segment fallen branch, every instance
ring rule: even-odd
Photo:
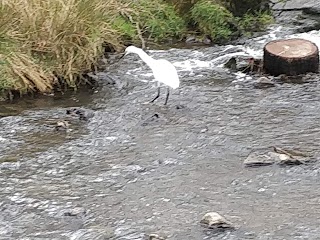
[[[120,14],[128,18],[131,23],[135,25],[137,30],[138,36],[140,40],[142,45],[142,49],[145,49],[146,47],[145,41],[142,35],[142,32],[138,22],[135,22],[130,14],[126,12],[122,11]]]

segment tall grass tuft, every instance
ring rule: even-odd
[[[1,0],[0,5],[0,73],[4,73],[0,77],[0,89],[15,89],[23,92],[35,90],[41,92],[50,92],[57,81],[58,77],[64,79],[68,87],[76,87],[79,80],[79,76],[86,71],[90,71],[97,60],[103,53],[103,45],[106,44],[113,49],[118,50],[122,47],[118,32],[111,27],[111,23],[121,9],[121,4],[116,0],[52,0],[48,1],[38,0]]]
[[[223,42],[229,39],[232,34],[231,24],[234,20],[233,14],[224,7],[218,4],[211,0],[200,0],[192,7],[191,11],[191,15],[192,21],[196,24],[198,29],[203,33],[209,36],[216,42]]]

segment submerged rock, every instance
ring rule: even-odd
[[[297,165],[304,164],[311,161],[309,160],[311,160],[309,155],[295,150],[287,150],[277,147],[272,147],[273,151],[267,150],[261,150],[250,153],[246,159],[244,160],[244,164],[246,167],[250,167],[265,166],[274,164],[283,165]]]
[[[64,121],[65,120],[61,121],[58,121],[56,124],[55,129],[56,131],[60,131],[62,130],[66,131],[68,130],[70,125],[68,121]]]
[[[244,161],[244,165],[247,167],[251,167],[264,166],[271,165],[275,163],[274,159],[273,159],[269,156],[267,154],[263,154],[258,152],[252,152],[254,153],[250,153],[246,159]]]
[[[63,215],[66,216],[73,217],[82,215],[86,214],[87,210],[81,207],[74,207],[76,208],[65,210],[67,211],[63,212]]]
[[[222,216],[219,214],[215,212],[210,212],[206,214],[205,214],[201,220],[200,222],[202,226],[206,227],[210,229],[230,229],[234,228],[231,223]]]
[[[254,82],[254,87],[260,89],[274,87],[275,85],[275,83],[270,79],[266,77],[259,77],[261,78],[257,79],[258,80]]]
[[[74,117],[79,117],[79,120],[83,120],[87,121],[88,120],[94,116],[94,113],[91,111],[85,111],[84,109],[72,108],[71,109],[67,109],[66,112],[67,115],[76,116]]]
[[[224,65],[224,67],[235,71],[236,69],[237,71],[237,61],[235,57],[233,57],[229,59]]]
[[[165,238],[164,237],[157,235],[159,234],[152,233],[148,236],[148,240],[165,240]]]

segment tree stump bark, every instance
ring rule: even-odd
[[[284,39],[272,41],[266,44],[264,48],[263,66],[266,73],[276,76],[281,75],[279,74],[294,75],[303,74],[309,72],[318,72],[319,68],[319,51],[317,45],[307,40],[295,38],[293,39]]]

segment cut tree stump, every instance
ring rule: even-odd
[[[294,75],[303,74],[309,72],[318,72],[319,68],[319,51],[317,45],[307,40],[303,39],[293,38],[295,39],[287,39],[275,40],[270,42],[265,45],[264,50],[263,65],[265,72],[275,76],[282,74],[290,75]]]

